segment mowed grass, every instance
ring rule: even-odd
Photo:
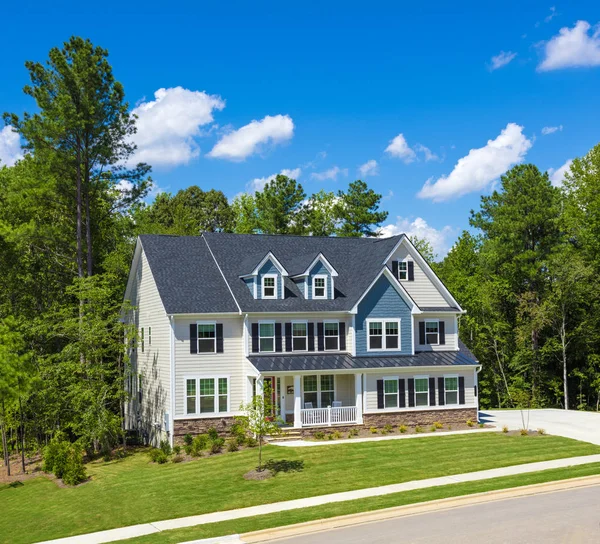
[[[160,465],[150,464],[146,454],[139,453],[122,460],[106,463],[99,461],[87,466],[93,481],[75,488],[62,488],[42,477],[26,481],[20,488],[0,487],[0,542],[15,544],[34,542],[136,524],[324,494],[539,461],[600,453],[600,447],[556,436],[519,436],[496,433],[475,434],[324,446],[305,448],[286,448],[268,445],[264,450],[264,459],[304,461],[303,472],[281,473],[266,481],[245,481],[242,475],[256,465],[257,450],[249,450],[206,458],[187,463]]]

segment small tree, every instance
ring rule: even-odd
[[[241,405],[240,410],[244,412],[245,416],[237,418],[238,421],[246,430],[254,435],[258,442],[258,465],[257,469],[260,473],[263,469],[262,460],[262,445],[265,436],[281,433],[280,424],[284,422],[276,416],[272,416],[272,403],[260,395],[254,396],[250,403]]]

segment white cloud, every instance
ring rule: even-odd
[[[541,129],[542,136],[543,135],[549,135],[554,133],[558,131],[562,131],[564,126],[560,125],[558,126],[546,126]]]
[[[21,159],[23,156],[21,151],[20,138],[19,134],[15,131],[12,126],[8,125],[3,128],[0,132],[0,166],[12,166],[16,161]]]
[[[416,157],[414,150],[409,147],[405,138],[403,134],[399,133],[393,140],[391,140],[388,146],[384,151],[393,157],[402,159],[407,164],[414,161]]]
[[[125,179],[122,179],[115,185],[115,189],[122,193],[129,193],[133,189],[134,185],[130,180]]]
[[[261,121],[253,120],[248,124],[222,137],[213,148],[207,156],[235,161],[241,161],[260,150],[261,146],[268,143],[277,144],[293,138],[294,123],[288,115],[265,116]]]
[[[272,181],[276,178],[277,174],[273,174],[266,177],[256,178],[252,180],[246,184],[246,191],[250,193],[254,193],[258,191],[262,191],[267,183]],[[281,170],[280,174],[284,175],[292,179],[297,180],[301,175],[301,168],[296,168],[294,169],[285,169]]]
[[[173,166],[186,164],[201,153],[195,138],[202,135],[201,127],[213,122],[213,110],[223,110],[226,102],[216,95],[210,95],[205,92],[193,91],[179,87],[158,89],[154,94],[155,100],[139,103],[131,112],[139,117],[136,122],[137,132],[132,139],[138,146],[136,153],[129,161],[130,165],[139,162],[146,162],[155,166]]]
[[[429,198],[437,202],[459,197],[468,193],[482,190],[514,164],[521,162],[532,145],[532,141],[527,139],[523,133],[523,127],[513,123],[509,123],[494,140],[489,140],[484,147],[470,150],[468,155],[459,159],[451,173],[447,176],[443,176],[432,182],[432,177],[426,182],[417,196],[421,198]]]
[[[551,168],[547,170],[550,177],[550,180],[553,186],[562,186],[564,181],[564,177],[565,173],[569,171],[573,160],[569,158],[562,166],[555,170]]]
[[[404,233],[408,236],[416,236],[421,239],[424,239],[430,242],[436,255],[441,258],[445,256],[451,246],[451,242],[457,233],[457,229],[446,226],[439,230],[429,225],[425,219],[418,217],[412,221],[408,218],[398,216],[395,223],[386,225],[381,228],[380,233],[381,237],[388,237]]]
[[[550,14],[544,18],[544,22],[547,23],[548,23],[557,15],[555,6],[551,6],[553,7],[550,7]]]
[[[550,39],[545,45],[545,58],[538,67],[538,71],[547,71],[571,67],[588,67],[600,65],[600,25],[595,27],[591,35],[587,32],[593,27],[586,21],[578,21],[573,28],[564,27],[560,29],[559,34]]]
[[[428,148],[425,146],[421,144],[416,144],[414,149],[418,152],[423,153],[425,162],[434,161],[439,161],[440,159],[438,155],[434,153]]]
[[[378,175],[378,165],[377,161],[372,159],[361,165],[359,168],[360,175],[364,178],[371,176],[375,176]]]
[[[508,65],[518,54],[510,51],[506,52],[502,51],[497,55],[491,58],[491,63],[489,67],[490,71],[493,71]]]
[[[342,169],[337,166],[335,166],[323,172],[316,172],[311,174],[311,178],[321,181],[330,180],[336,181],[339,175],[348,176],[348,169],[346,168]]]

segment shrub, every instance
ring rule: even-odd
[[[81,448],[77,445],[71,444],[68,450],[67,457],[67,463],[62,478],[63,482],[68,485],[76,485],[86,480],[87,476],[83,461],[83,454]]]
[[[418,433],[422,433],[423,431],[423,429],[418,425],[416,426],[415,427],[415,432]]]
[[[227,441],[227,451],[232,452],[238,451],[239,449],[238,441],[234,436]]]
[[[485,424],[484,426],[484,423],[480,422],[482,423],[478,423],[478,427],[480,428],[484,428]]]
[[[524,429],[520,429],[520,435],[523,436],[527,436],[528,434],[528,430],[523,428]]]
[[[219,438],[219,434],[217,430],[213,427],[211,427],[207,430],[207,434],[210,440],[213,441]]]
[[[225,442],[226,441],[222,438],[219,437],[215,439],[210,441],[210,450],[211,454],[217,454],[221,452]]]
[[[340,431],[337,430],[333,432],[331,436],[332,436],[334,440],[340,440],[342,437],[342,435]]]
[[[329,433],[327,435],[327,440],[333,440],[334,438],[333,434]]]
[[[378,431],[377,427],[372,426],[371,428],[370,426],[370,432],[373,434],[377,434],[378,432]]]
[[[399,432],[403,434],[407,432],[407,426],[403,424],[400,424],[398,428]]]
[[[393,426],[390,424],[386,424],[384,427],[384,431],[387,433],[392,433],[393,431]]]
[[[248,436],[245,441],[246,446],[250,448],[253,448],[258,446],[258,442],[254,437],[250,436]]]
[[[193,450],[193,446],[191,444],[187,444],[184,446],[184,450],[186,454],[187,455],[192,455]]]
[[[179,463],[183,461],[184,460],[183,456],[179,455],[174,455],[171,460],[172,463]]]
[[[437,429],[441,429],[443,428],[443,424],[441,422],[437,421],[433,423],[433,426]]]
[[[450,424],[448,424],[447,427],[448,430],[452,430],[452,425]]]
[[[545,429],[541,428],[538,428],[537,431],[538,434],[543,436],[543,435],[547,434],[546,433]]]
[[[65,437],[63,433],[56,433],[48,445],[44,448],[43,455],[44,460],[43,465],[43,469],[45,472],[54,473],[57,478],[62,478],[67,466],[70,446],[70,442]]]
[[[154,448],[150,450],[149,455],[151,461],[159,464],[163,464],[167,462],[168,461],[168,457],[166,453],[161,449],[159,448]]]
[[[184,443],[186,446],[190,446],[192,445],[193,437],[190,433],[187,433],[184,437]]]
[[[206,450],[209,444],[209,437],[205,434],[201,434],[194,437],[191,447],[191,455],[195,457],[201,456],[203,451]]]
[[[170,443],[166,440],[164,440],[160,442],[159,448],[164,452],[166,456],[170,456],[172,452],[172,449]]]
[[[504,425],[502,428],[502,432],[504,433],[508,433],[509,431],[509,429],[507,425]]]
[[[354,428],[352,428],[348,433],[348,438],[358,437],[359,433],[358,429]]]
[[[468,427],[472,427],[474,426],[474,422],[470,419],[466,420],[466,423]]]
[[[173,452],[176,456],[180,455],[181,451],[181,446],[177,445],[176,445],[172,448],[173,450]]]
[[[322,431],[316,431],[313,436],[316,440],[321,440],[325,439],[325,433]]]
[[[436,432],[437,428],[434,423],[432,426],[431,424],[430,431],[432,432]]]

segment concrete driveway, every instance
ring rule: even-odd
[[[567,437],[600,445],[600,413],[593,412],[569,411],[557,409],[533,409],[523,411],[526,427],[531,430],[542,428],[549,434]],[[493,424],[500,429],[506,424],[511,430],[521,429],[523,426],[521,410],[482,410],[479,415],[482,422]]]

